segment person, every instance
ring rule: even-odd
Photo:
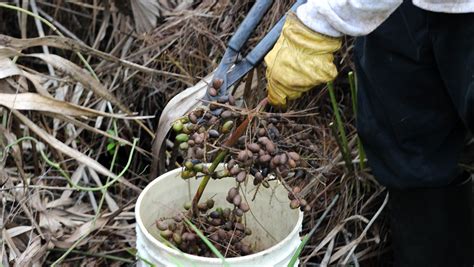
[[[345,35],[356,36],[354,54],[358,91],[357,129],[367,154],[369,164],[378,181],[388,189],[394,266],[473,266],[472,201],[472,181],[469,174],[463,171],[459,163],[466,140],[474,128],[474,0],[415,0],[411,1],[389,0],[310,0],[298,8],[296,13],[288,14],[282,33],[274,47],[264,59],[267,67],[268,95],[269,102],[276,106],[282,106],[318,85],[323,84],[335,78],[337,74],[333,55],[341,46],[341,37]]]

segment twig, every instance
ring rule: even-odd
[[[387,193],[383,203],[370,221],[366,226],[361,234],[357,239],[353,240],[350,244],[345,247],[346,249],[342,249],[331,258],[331,263],[332,263],[344,254],[345,254],[347,250],[347,248],[351,247],[350,251],[349,252],[342,263],[342,265],[346,265],[351,256],[354,252],[358,245],[366,235],[368,231],[372,225],[379,216],[382,211],[386,205],[388,201],[389,195],[388,191]]]
[[[231,135],[223,145],[218,155],[214,160],[209,168],[209,173],[214,172],[218,165],[223,161],[229,150],[225,147],[231,147],[235,145],[238,141],[239,137],[241,137],[245,132],[250,122],[253,118],[255,112],[250,112],[247,117],[237,128]],[[192,204],[193,216],[197,216],[199,214],[198,212],[197,205],[210,179],[211,175],[205,175],[203,179],[199,185],[198,189],[193,199]],[[268,100],[266,98],[260,102],[257,106],[254,111],[258,111],[266,106]]]
[[[72,249],[70,253],[72,253],[80,255],[95,257],[98,257],[111,260],[123,262],[128,263],[133,263],[136,261],[135,260],[106,254],[102,253],[93,253],[85,251],[73,250]],[[58,248],[53,248],[48,250],[48,251],[57,252],[64,252],[68,251],[66,249]]]

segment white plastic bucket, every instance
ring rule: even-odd
[[[243,266],[287,266],[294,253],[301,242],[299,234],[302,228],[303,213],[298,210],[290,209],[286,190],[275,182],[271,182],[271,188],[261,188],[258,192],[255,201],[250,201],[255,193],[254,185],[248,185],[244,188],[245,194],[243,194],[251,209],[245,216],[245,221],[252,230],[253,234],[243,239],[259,252],[245,256],[225,259],[230,267]],[[139,257],[159,266],[223,266],[222,261],[218,258],[201,257],[183,253],[167,247],[156,239],[159,234],[155,224],[156,219],[160,217],[170,217],[183,209],[183,204],[191,199],[199,184],[200,180],[192,179],[185,181],[180,178],[180,169],[176,169],[158,177],[147,186],[140,195],[135,208],[137,243],[137,252]],[[215,207],[232,207],[225,199],[228,189],[236,184],[233,178],[225,178],[216,181],[211,180],[208,184],[202,198],[204,200],[212,196],[215,201]],[[138,266],[148,266],[144,262],[139,260]]]

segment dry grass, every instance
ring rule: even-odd
[[[129,6],[127,1],[108,1],[28,0],[19,5],[50,20],[58,30],[54,31],[31,16],[0,6],[0,12],[3,20],[0,24],[0,174],[0,264],[21,266],[58,264],[65,265],[125,265],[134,263],[134,203],[140,191],[149,181],[152,137],[164,106],[175,95],[207,75],[216,67],[225,49],[225,45],[254,1],[159,1],[162,8],[144,14]],[[311,213],[306,214],[305,231],[310,230],[336,193],[342,197],[308,244],[302,257],[302,262],[348,262],[355,258],[349,253],[358,245],[354,253],[358,261],[377,256],[386,244],[385,224],[375,214],[382,204],[385,194],[366,170],[350,173],[345,169],[338,146],[328,125],[334,118],[325,89],[319,93],[315,92],[292,106],[293,110],[308,110],[319,115],[297,118],[298,124],[315,126],[311,150],[302,151],[308,158],[314,177],[303,181],[289,181],[302,184],[314,207]],[[336,90],[348,134],[353,158],[357,158],[351,103],[348,91]],[[250,47],[255,44],[291,3],[287,0],[276,3],[251,40]],[[342,73],[351,68],[348,59],[351,47],[346,47],[340,57]],[[152,31],[144,35],[140,30],[149,28],[153,21],[151,13],[158,16]],[[341,78],[336,85],[338,89],[348,89],[346,78]],[[262,75],[256,75],[257,89],[264,90]],[[248,105],[257,101],[244,93]],[[368,223],[373,219],[377,219],[373,225]],[[135,1],[146,5],[147,1]]]

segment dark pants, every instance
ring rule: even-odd
[[[390,194],[390,213],[395,266],[473,266],[472,207],[472,188],[469,177],[461,172],[459,161],[468,133],[474,133],[474,13],[458,14],[432,13],[413,6],[410,1],[406,1],[384,23],[368,36],[356,38],[355,59],[358,84],[358,131],[366,151],[370,166],[380,183],[388,187]]]
[[[393,188],[438,187],[450,184],[459,172],[458,163],[468,129],[474,131],[474,13],[458,14],[432,13],[413,6],[410,1],[406,1],[382,25],[369,35],[356,39],[356,67],[359,90],[358,130],[374,173],[382,184]]]

